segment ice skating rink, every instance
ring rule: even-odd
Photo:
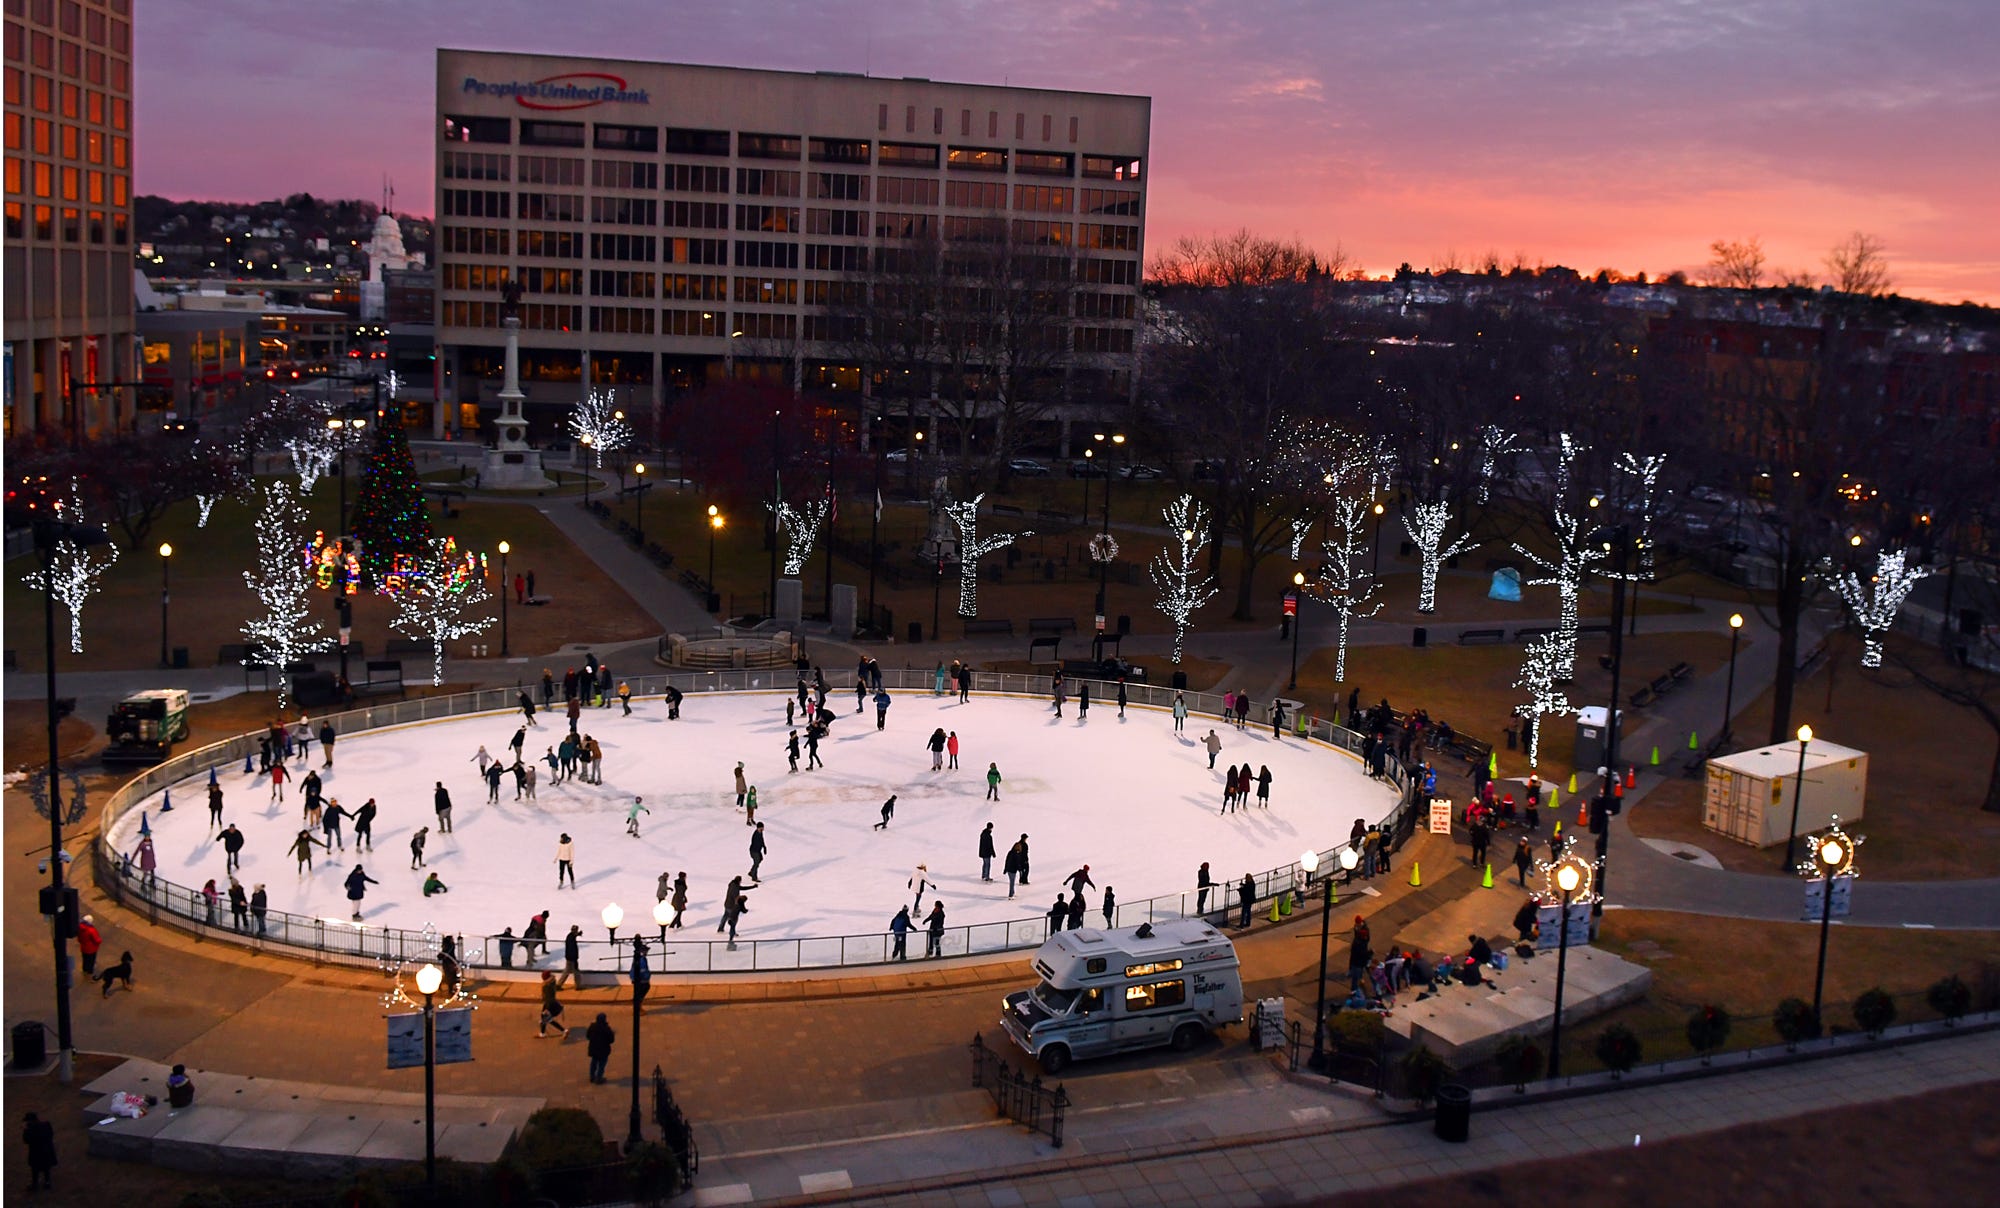
[[[503,778],[500,802],[491,805],[472,758],[479,747],[504,755],[521,715],[490,714],[354,734],[337,742],[335,768],[321,771],[325,796],[352,810],[375,798],[374,851],[356,854],[350,821],[342,824],[347,850],[315,851],[315,871],[300,875],[287,849],[303,823],[296,780],[273,802],[267,777],[219,767],[225,817],[247,836],[239,877],[247,891],[264,882],[271,910],[343,921],[351,914],[342,883],[357,861],[381,884],[369,887],[362,911],[367,925],[491,935],[547,907],[552,942],[580,923],[586,940],[603,940],[600,910],[614,901],[649,935],[658,875],[685,870],[689,878],[688,939],[712,939],[729,877],[748,871],[751,830],[734,804],[733,768],[740,759],[757,791],[769,849],[740,940],[881,933],[910,894],[905,884],[923,862],[951,927],[1043,916],[1073,869],[1090,864],[1089,924],[1097,926],[1105,886],[1123,903],[1191,890],[1204,859],[1223,893],[1234,882],[1344,841],[1355,818],[1382,819],[1394,805],[1393,792],[1340,752],[1261,729],[1214,726],[1225,745],[1212,772],[1200,741],[1214,723],[1195,715],[1177,736],[1167,712],[1094,703],[1085,721],[1071,699],[1059,721],[1046,700],[975,694],[967,705],[922,691],[895,691],[885,731],[837,692],[828,703],[839,718],[820,748],[824,769],[787,773],[784,694],[689,694],[675,722],[661,699],[636,700],[629,719],[617,708],[585,710],[579,727],[603,747],[603,785],[550,784],[546,764],[538,765],[537,801],[516,800],[512,775]],[[161,815],[158,796],[144,802],[163,879],[197,890],[212,876],[226,896],[225,852],[208,824],[205,772],[172,788],[174,810]],[[999,858],[990,884],[979,880],[978,837],[990,820],[1000,855],[1025,831],[1029,837],[1032,882],[1009,901]],[[1220,815],[1224,765],[1271,767],[1271,807]],[[410,869],[409,838],[424,825],[432,828],[425,857],[450,892],[423,898],[424,871]],[[937,726],[960,736],[960,769],[932,772],[926,741]],[[526,753],[537,757],[566,732],[560,708],[528,731]],[[556,847],[563,831],[575,840],[577,888],[556,889]],[[439,835],[431,801],[441,779],[454,800],[454,832]],[[135,849],[142,810],[129,810],[113,835],[119,852]],[[635,794],[648,806],[638,839],[625,834],[626,808]],[[1001,801],[983,801],[989,761],[1002,771]],[[874,829],[888,794],[899,797],[891,825]],[[323,761],[316,742],[308,762],[288,765],[299,778]]]

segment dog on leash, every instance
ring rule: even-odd
[[[98,978],[103,984],[102,997],[108,997],[116,983],[122,982],[126,990],[131,991],[132,985],[133,955],[127,951],[122,953],[119,961],[98,973]]]

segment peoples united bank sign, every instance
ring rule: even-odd
[[[579,109],[607,103],[644,105],[650,102],[648,90],[628,88],[626,79],[605,73],[579,72],[548,77],[535,81],[487,81],[468,76],[464,80],[462,91],[469,94],[501,98],[512,97],[522,107],[538,110],[555,111]]]

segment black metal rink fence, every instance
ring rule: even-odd
[[[1055,1149],[1063,1146],[1064,1112],[1072,1104],[1062,1083],[1052,1089],[1045,1087],[1039,1074],[1029,1077],[1024,1070],[1015,1070],[995,1052],[985,1046],[982,1035],[976,1033],[970,1044],[973,1087],[987,1089],[999,1114],[1025,1126],[1033,1133],[1047,1133]]]

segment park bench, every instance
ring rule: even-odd
[[[1649,704],[1655,699],[1656,695],[1650,686],[1642,686],[1637,690],[1629,695],[1628,701],[1632,708],[1642,708]]]
[[[691,569],[683,571],[680,577],[681,584],[690,590],[700,594],[706,594],[710,589],[706,580]]]
[[[1003,504],[994,504],[991,508],[992,514],[996,516],[1004,516],[1020,518],[1026,515],[1025,509],[1017,505]]]
[[[1056,528],[1067,528],[1073,523],[1072,519],[1067,513],[1048,509],[1038,509],[1036,513],[1037,521],[1045,526]]]
[[[1655,697],[1662,697],[1670,693],[1675,685],[1671,674],[1662,674],[1651,681],[1649,686]]]
[[[1462,646],[1480,644],[1499,644],[1505,641],[1507,632],[1503,629],[1470,629],[1461,631],[1456,642]]]
[[[1079,629],[1073,617],[1043,617],[1031,618],[1028,624],[1029,635],[1045,634],[1052,635],[1075,634]]]
[[[1669,670],[1668,674],[1672,682],[1677,684],[1686,679],[1692,674],[1692,666],[1685,662],[1678,662]]]
[[[1609,636],[1611,632],[1611,626],[1607,623],[1591,623],[1578,626],[1577,632],[1579,637],[1591,635]]]
[[[674,555],[655,542],[647,544],[646,555],[663,571],[671,570],[675,560]]]
[[[1059,648],[1061,638],[1053,636],[1037,636],[1031,638],[1029,654],[1030,663],[1051,662],[1060,662]],[[1046,657],[1042,653],[1045,647],[1047,651]]]
[[[962,632],[966,638],[991,635],[1004,636],[1014,636],[1014,623],[1007,619],[971,619],[963,621]]]
[[[1553,628],[1547,627],[1525,627],[1516,629],[1514,635],[1514,640],[1524,642],[1537,638],[1549,636],[1555,632]]]
[[[367,660],[365,664],[366,678],[362,684],[352,686],[354,693],[365,694],[393,691],[400,695],[405,694],[406,690],[401,660]]]
[[[1493,749],[1492,744],[1460,734],[1455,737],[1453,746],[1466,760],[1469,767],[1486,763],[1490,760]]]

